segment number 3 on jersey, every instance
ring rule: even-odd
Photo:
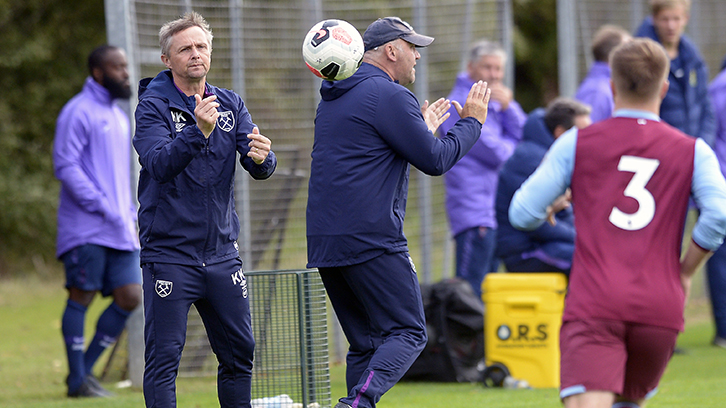
[[[659,165],[659,160],[642,158],[633,156],[622,156],[618,164],[618,170],[635,173],[625,189],[623,194],[636,200],[639,206],[637,211],[631,214],[621,211],[617,206],[612,209],[608,220],[615,226],[625,230],[632,231],[639,230],[647,226],[653,219],[655,212],[655,201],[653,195],[646,189],[646,185],[652,177]]]

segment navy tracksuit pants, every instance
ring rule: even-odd
[[[319,268],[319,272],[333,307],[350,346],[347,358],[346,377],[348,396],[339,400],[355,408],[373,408],[380,399],[407,371],[423,349],[427,341],[425,319],[419,283],[413,263],[406,252],[384,254],[363,263],[340,267]]]
[[[219,362],[218,379],[218,394],[221,407],[250,407],[252,362],[255,345],[251,326],[246,279],[243,274],[241,260],[237,258],[217,264],[200,267],[172,264],[152,263],[143,265],[143,279],[145,322],[145,352],[144,395],[147,408],[176,408],[176,376],[186,336],[187,317],[191,304],[195,305],[205,326],[211,346]]]

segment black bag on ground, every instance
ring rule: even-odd
[[[401,380],[406,381],[465,382],[476,382],[480,380],[480,373],[484,366],[484,306],[481,300],[477,298],[468,282],[457,278],[450,278],[431,285],[421,285],[428,337],[428,344]]]

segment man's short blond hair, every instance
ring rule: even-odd
[[[178,19],[167,22],[161,28],[159,32],[159,38],[161,51],[162,55],[169,56],[169,53],[173,36],[178,33],[192,27],[200,27],[204,32],[208,42],[210,51],[211,51],[212,47],[213,34],[208,23],[201,14],[192,11],[186,13]]]
[[[617,93],[626,99],[637,102],[647,102],[655,98],[659,98],[662,85],[666,79],[669,70],[670,62],[662,45],[648,38],[636,38],[617,47],[612,53],[610,59],[610,65],[612,72],[612,80]]]
[[[688,13],[690,12],[691,0],[651,0],[650,5],[651,11],[653,16],[655,16],[665,9],[669,9],[678,6],[683,6],[684,10]]]

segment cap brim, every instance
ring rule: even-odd
[[[416,33],[412,33],[401,37],[400,38],[418,47],[426,47],[430,45],[434,40],[434,38]]]

